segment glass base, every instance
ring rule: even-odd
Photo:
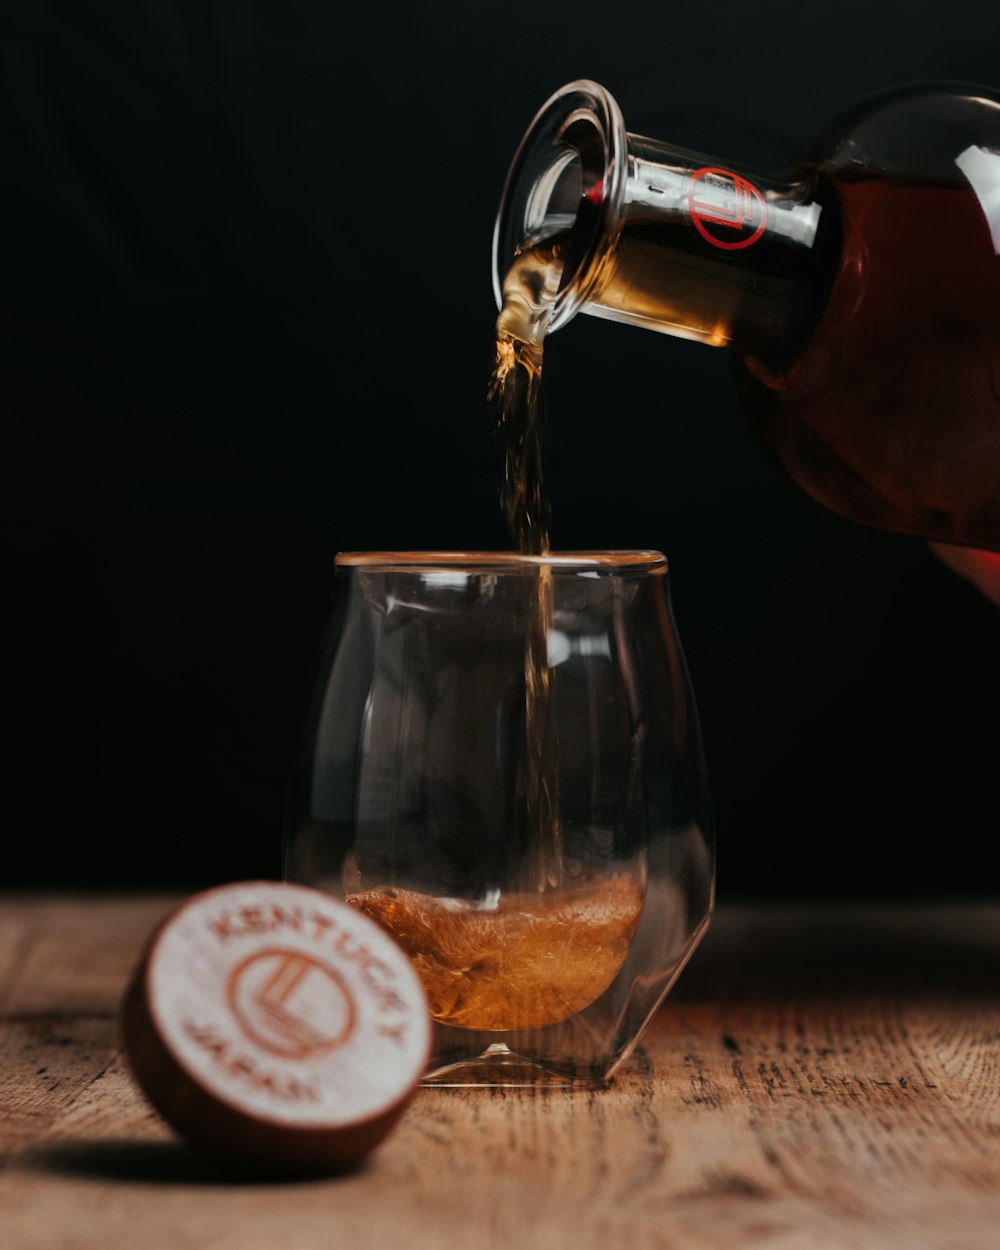
[[[493,1043],[478,1055],[432,1066],[421,1080],[424,1087],[527,1087],[599,1089],[607,1087],[610,1082],[600,1077],[571,1074],[515,1053],[504,1043]]]

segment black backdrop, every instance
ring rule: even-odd
[[[4,831],[0,887],[196,888],[235,878],[277,875],[284,783],[330,602],[333,553],[343,549],[507,547],[486,393],[494,314],[489,251],[494,214],[507,165],[527,122],[551,91],[574,77],[594,77],[619,99],[628,127],[748,166],[777,171],[827,116],[864,94],[925,77],[1000,84],[1000,11],[993,2],[901,7],[856,0],[833,4],[532,4],[525,9],[437,3],[348,6],[167,0],[15,0],[0,11],[0,384],[3,418]],[[669,555],[675,612],[699,701],[717,811],[720,896],[976,893],[992,884],[982,864],[996,834],[1000,775],[1000,612],[915,541],[863,530],[824,513],[781,479],[746,431],[724,352],[581,317],[549,340],[546,370],[551,429],[547,465],[556,548],[656,546]]]

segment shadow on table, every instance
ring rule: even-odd
[[[120,1138],[89,1141],[80,1140],[35,1148],[23,1157],[22,1166],[44,1173],[103,1181],[120,1180],[151,1184],[225,1186],[272,1186],[308,1184],[355,1175],[364,1169],[365,1161],[335,1173],[314,1174],[284,1173],[243,1165],[206,1154],[180,1140],[149,1141]]]
[[[871,995],[885,993],[912,998],[972,999],[986,995],[993,1001],[1000,978],[1000,902],[992,904],[971,903],[965,906],[823,905],[812,908],[788,905],[719,908],[704,939],[674,990],[677,999],[696,1001],[721,997],[803,998],[832,992]]]

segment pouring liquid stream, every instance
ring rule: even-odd
[[[412,958],[427,988],[432,1016],[446,1025],[486,1031],[539,1028],[560,1022],[586,1008],[609,987],[627,957],[643,909],[641,884],[627,875],[577,879],[569,870],[559,810],[559,745],[553,713],[553,677],[547,648],[554,612],[552,569],[543,561],[524,570],[530,580],[524,652],[525,748],[519,781],[524,825],[518,838],[520,869],[480,901],[444,899],[393,886],[350,893],[347,898],[387,928]],[[526,246],[509,269],[496,326],[496,356],[487,392],[496,414],[495,434],[503,456],[501,503],[513,543],[520,554],[544,557],[550,553],[549,507],[544,488],[543,461],[546,427],[542,374],[545,329],[560,272],[560,237]]]
[[[537,245],[521,252],[505,277],[501,309],[496,322],[495,360],[487,395],[496,410],[496,435],[503,454],[501,504],[512,540],[519,554],[544,556],[550,553],[550,510],[544,487],[543,465],[547,418],[542,381],[545,330],[551,307],[550,289],[558,255],[558,245]],[[534,581],[530,593],[524,664],[526,747],[523,786],[527,838],[532,849],[527,862],[526,890],[559,889],[563,883],[563,852],[558,809],[558,742],[552,717],[552,673],[548,657],[548,636],[553,623],[553,593],[551,568],[543,563],[525,574]]]

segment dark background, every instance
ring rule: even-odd
[[[284,785],[331,602],[334,552],[347,549],[507,547],[486,389],[492,349],[491,228],[508,162],[535,109],[566,80],[591,76],[615,94],[629,128],[753,168],[776,171],[832,113],[869,92],[928,77],[1000,85],[1000,12],[994,2],[899,6],[855,0],[835,4],[385,5],[69,0],[8,2],[0,14],[0,389],[3,419],[3,846],[0,888],[197,888],[236,878],[278,875]],[[823,512],[778,476],[743,424],[725,352],[582,317],[551,338],[545,359],[551,432],[546,464],[555,548],[655,546],[669,555],[675,612],[699,701],[717,811],[720,896],[977,895],[994,886],[987,869],[1000,799],[1000,611],[913,540],[864,530]]]

